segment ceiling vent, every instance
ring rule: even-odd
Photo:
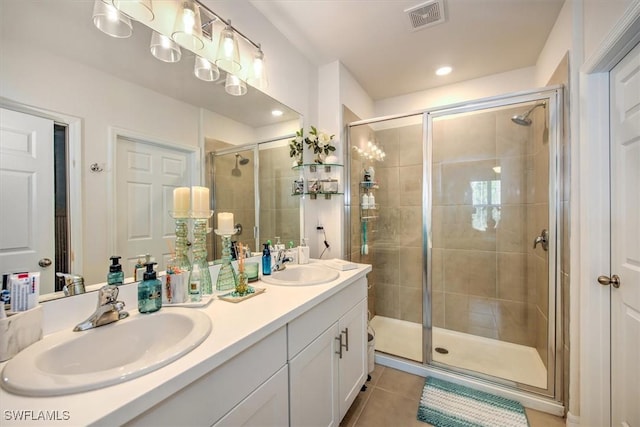
[[[410,28],[415,31],[419,30],[441,23],[445,21],[444,4],[444,0],[433,0],[409,8],[404,11],[409,16],[410,22]]]

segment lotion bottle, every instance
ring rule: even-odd
[[[155,262],[145,263],[146,270],[143,276],[143,281],[138,283],[138,311],[141,313],[150,313],[158,311],[162,306],[162,286],[161,281],[157,279],[155,270],[154,269]]]
[[[110,258],[112,263],[109,268],[109,272],[107,278],[107,284],[111,285],[121,286],[124,282],[124,274],[122,270],[122,266],[119,264],[120,256],[111,256]]]
[[[309,262],[310,253],[310,249],[307,245],[306,242],[306,238],[302,238],[301,240],[301,244],[298,249],[298,264],[308,264]]]
[[[189,281],[189,300],[192,302],[198,302],[202,300],[201,284],[202,280],[202,276],[200,268],[198,264],[194,263],[190,274]]]
[[[270,245],[270,241],[266,242],[268,243],[263,244],[264,247],[262,257],[262,274],[265,275],[271,275],[271,260],[272,262],[271,252],[269,247]]]

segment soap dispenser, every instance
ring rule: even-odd
[[[120,265],[119,261],[121,257],[119,256],[111,256],[110,259],[112,263],[109,268],[109,271],[107,279],[107,283],[110,285],[114,285],[118,286],[124,284],[124,274],[122,270],[122,266]]]
[[[161,281],[157,279],[155,270],[154,269],[155,262],[150,262],[145,264],[146,270],[143,276],[143,281],[138,283],[138,311],[141,313],[150,313],[158,311],[162,306],[162,286]]]
[[[271,242],[267,240],[267,243],[263,244],[264,247],[262,257],[262,274],[265,275],[270,275],[271,273],[271,260],[272,262],[270,247]]]

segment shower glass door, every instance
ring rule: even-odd
[[[369,289],[368,302],[370,325],[375,335],[375,350],[405,359],[423,363],[423,292],[422,267],[423,239],[422,226],[423,156],[423,114],[356,124],[349,127],[350,221],[351,232],[350,257],[352,261],[372,264],[372,272],[368,276]]]
[[[553,394],[555,365],[555,316],[556,192],[556,126],[549,123],[556,114],[554,97],[537,95],[429,112],[427,122],[428,131],[426,175],[430,181],[425,193],[426,236],[428,240],[425,274],[431,309],[425,336],[430,338],[425,362],[549,395]]]

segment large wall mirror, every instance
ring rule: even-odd
[[[184,183],[194,185],[206,183],[208,152],[216,151],[205,146],[205,141],[216,141],[227,147],[233,166],[238,158],[240,171],[246,175],[246,167],[260,162],[259,153],[250,158],[246,146],[267,148],[284,163],[291,165],[287,149],[274,149],[266,141],[284,141],[301,126],[301,117],[297,112],[250,86],[245,96],[231,96],[224,91],[224,76],[217,82],[203,82],[194,76],[195,55],[183,49],[181,61],[172,64],[160,62],[150,54],[151,29],[133,21],[133,35],[125,39],[111,38],[94,27],[91,19],[94,2],[69,0],[46,1],[26,0],[1,0],[0,5],[0,102],[3,120],[8,116],[5,111],[14,110],[51,119],[57,133],[63,128],[62,146],[67,148],[61,163],[68,165],[66,185],[51,186],[50,197],[61,202],[55,205],[55,213],[67,211],[57,222],[67,223],[49,243],[48,253],[35,254],[35,266],[0,256],[2,272],[19,270],[40,271],[54,284],[43,287],[43,292],[49,293],[55,290],[54,272],[61,270],[82,274],[87,285],[105,281],[111,255],[119,249],[118,234],[123,232],[122,224],[127,222],[127,231],[137,222],[145,222],[135,216],[141,212],[156,223],[170,248],[172,237],[169,210],[172,183],[160,194],[157,206],[146,203],[143,192],[126,196],[119,195],[118,166],[128,162],[132,170],[154,156],[172,161],[162,165],[177,165]],[[31,246],[38,235],[27,221],[16,227],[3,220],[1,255],[12,249],[16,252],[36,252]],[[16,197],[29,201],[36,198],[34,194],[23,195],[20,187],[3,178],[1,187],[3,203]],[[121,148],[131,146],[148,148],[149,156],[119,160]],[[29,218],[44,217],[47,231],[56,228],[52,208],[51,213],[29,212]],[[38,267],[37,260],[54,257],[51,252],[62,253],[68,264],[55,261],[48,267]],[[7,159],[7,150],[16,151],[16,145],[8,146],[4,126],[0,145],[0,157]],[[131,276],[130,265],[136,257],[127,255],[123,261],[126,276]],[[3,161],[1,173],[5,176],[15,174],[9,161]],[[256,203],[232,208],[255,213],[260,208]],[[262,193],[259,176],[254,176],[252,192]],[[277,191],[281,194],[290,192],[290,183],[284,179],[277,185],[287,186]],[[160,263],[170,253],[167,249],[153,255]],[[287,207],[299,212],[298,199],[293,198]],[[164,150],[177,152],[184,160],[161,154]],[[260,173],[267,172],[271,161],[265,160]],[[14,181],[28,189],[28,180]],[[272,115],[273,109],[283,112],[278,118]],[[235,157],[237,145],[244,158]],[[234,193],[234,188],[227,188],[228,194]],[[220,209],[212,199],[212,208]]]

